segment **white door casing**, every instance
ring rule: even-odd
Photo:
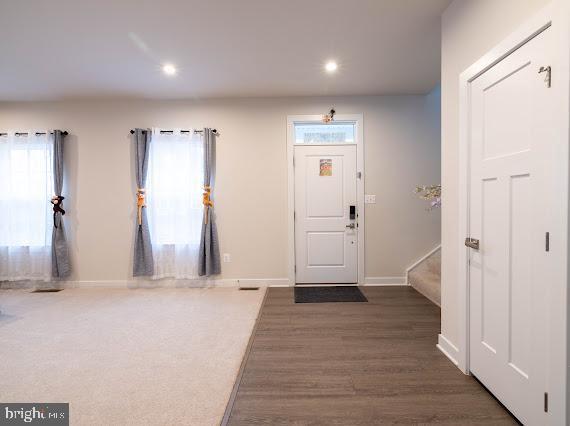
[[[540,67],[551,65],[552,30],[546,29],[472,81],[470,93],[470,122],[469,237],[480,240],[480,250],[469,249],[469,277],[470,371],[497,396],[502,403],[525,424],[545,424],[544,393],[548,390],[549,304],[549,254],[546,250],[546,234],[551,228],[549,213],[554,206],[551,188],[556,186],[551,172],[554,138],[552,134],[554,111],[553,92],[547,85],[545,72],[539,74]]]
[[[356,216],[357,198],[356,145],[322,145],[304,146],[296,145],[295,150],[295,236],[296,283],[358,283],[358,217],[350,218],[350,205]]]

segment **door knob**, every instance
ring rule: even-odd
[[[479,250],[479,246],[480,242],[478,239],[470,238],[469,237],[465,239],[465,246],[469,247],[476,250]]]
[[[355,229],[355,223],[351,223],[347,225],[346,224],[346,228]]]

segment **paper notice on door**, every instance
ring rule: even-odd
[[[320,159],[320,172],[319,176],[332,176],[332,159]]]

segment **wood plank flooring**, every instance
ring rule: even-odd
[[[436,345],[440,324],[440,312],[438,308],[410,287],[363,287],[368,303],[294,304],[292,288],[269,288],[234,401],[230,401],[228,425],[278,425],[283,424],[314,425],[429,424],[517,424],[507,411],[473,378],[464,375],[437,350]]]

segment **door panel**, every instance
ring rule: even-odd
[[[343,156],[326,156],[313,155],[305,157],[304,167],[306,190],[306,217],[314,219],[323,218],[343,218],[345,214],[345,209],[346,203],[344,198],[345,194],[344,187],[345,184],[343,175],[344,171]],[[321,176],[321,161],[332,160],[331,175]],[[302,146],[299,150],[303,151]]]
[[[531,104],[530,87],[524,82],[536,77],[528,60],[519,68],[504,76],[497,81],[491,83],[483,92],[485,131],[483,143],[484,158],[491,158],[511,154],[529,149],[529,139],[524,127],[517,125],[531,115]],[[499,139],[502,143],[493,143]]]
[[[509,244],[509,251],[511,255],[511,264],[516,267],[511,268],[511,275],[509,281],[510,318],[508,318],[509,328],[508,333],[510,337],[508,351],[508,361],[511,366],[524,377],[528,378],[531,343],[529,332],[531,328],[529,313],[532,308],[531,299],[532,249],[531,251],[532,242],[530,232],[532,226],[530,205],[532,196],[530,174],[510,176],[510,200],[509,213],[511,226]]]
[[[504,229],[500,220],[501,202],[502,193],[498,179],[489,179],[482,179],[481,202],[481,216],[482,222],[481,239],[485,244],[485,250],[488,255],[483,258],[481,285],[481,341],[489,351],[496,354],[501,338],[504,334],[496,325],[500,320],[502,298],[501,291],[503,290],[500,284],[503,279],[501,266],[504,261],[504,248],[502,244],[504,240],[502,233]]]
[[[469,237],[481,240],[479,250],[469,249],[470,339],[470,370],[524,424],[544,424],[544,392],[547,392],[548,338],[549,331],[547,298],[549,289],[547,261],[543,238],[548,228],[548,211],[552,204],[548,189],[554,187],[549,163],[553,142],[546,125],[553,114],[552,90],[548,88],[538,70],[549,63],[550,31],[546,30],[471,82],[470,194]]]
[[[344,231],[338,232],[307,232],[307,267],[318,266],[344,266],[345,254],[344,249],[346,244]]]
[[[358,233],[355,220],[349,218],[349,208],[357,203],[356,161],[356,145],[342,145],[340,146],[295,146],[295,233],[296,283],[356,283],[358,279],[357,267]],[[353,222],[355,229],[347,228]]]

